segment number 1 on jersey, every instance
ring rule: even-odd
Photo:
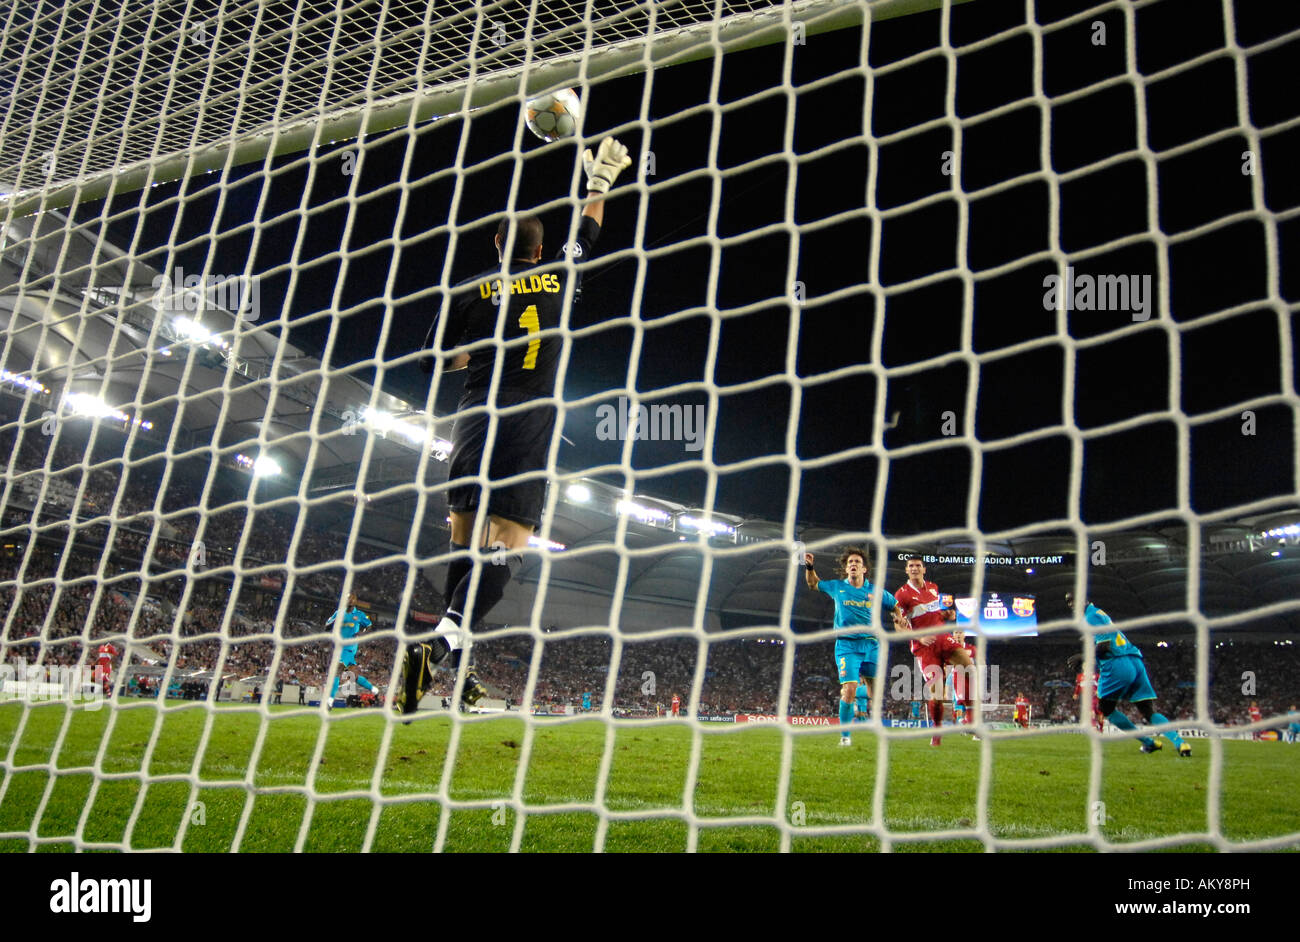
[[[530,334],[534,334],[540,330],[540,321],[536,305],[530,305],[521,314],[519,320],[519,326],[524,329]],[[529,341],[523,363],[523,369],[528,370],[535,369],[540,345],[540,338]]]

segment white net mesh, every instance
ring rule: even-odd
[[[1296,723],[1290,583],[1250,574],[1296,514],[1292,297],[1283,257],[1300,201],[1265,171],[1293,156],[1300,112],[1263,95],[1300,46],[1300,23],[1257,17],[1235,2],[1035,3],[304,3],[16,4],[4,21],[0,152],[7,206],[0,249],[0,419],[8,452],[3,498],[3,621],[0,720],[0,849],[165,847],[186,850],[700,850],[1212,846],[1271,849],[1300,839],[1293,819],[1255,806],[1251,791],[1278,766],[1230,737],[1250,672],[1266,710],[1246,734]],[[545,514],[520,572],[474,633],[473,662],[489,693],[472,715],[454,707],[466,676],[441,669],[410,726],[388,713],[406,643],[427,636],[448,603],[447,474],[459,381],[441,368],[430,386],[416,366],[422,337],[457,281],[497,263],[490,241],[503,212],[541,212],[552,244],[577,237],[581,148],[528,139],[518,110],[534,92],[564,83],[583,93],[585,146],[612,132],[632,150],[591,263],[565,263],[585,284],[563,320]],[[824,580],[840,544],[863,542],[884,589],[901,585],[904,555],[930,552],[944,592],[1037,597],[1044,638],[978,641],[977,660],[1002,668],[1001,690],[983,694],[979,743],[951,734],[929,753],[906,646],[883,634],[868,723],[837,746],[839,682],[829,613],[790,558],[812,550]],[[1153,813],[1124,796],[1133,741],[1098,737],[1069,695],[1064,659],[1093,631],[1068,621],[1058,596],[1087,589],[1143,641],[1164,713],[1195,745],[1201,791]],[[336,665],[349,640],[325,626],[354,591],[373,622],[346,673]],[[1250,350],[1266,378],[1213,383],[1215,356],[1230,341]],[[1258,421],[1271,453],[1206,463],[1230,431]],[[1032,731],[1007,730],[1013,685],[1030,691]],[[110,673],[86,680],[107,642]],[[1223,257],[1239,278],[1204,276]],[[912,783],[950,781],[943,799]]]

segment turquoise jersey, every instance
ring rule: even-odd
[[[1114,630],[1094,634],[1094,643],[1111,642],[1108,651],[1099,655],[1101,660],[1123,657],[1143,657],[1140,649],[1129,640],[1121,630]],[[1111,626],[1112,622],[1109,616],[1090,602],[1085,612],[1085,619],[1088,624],[1095,626]]]
[[[870,628],[872,621],[872,597],[875,589],[868,580],[859,588],[853,586],[846,580],[821,580],[816,588],[832,598],[835,604],[834,628],[843,629],[840,638],[870,638],[870,634],[852,629]],[[881,595],[884,610],[892,610],[897,604],[895,597],[885,589]]]
[[[354,607],[344,615],[339,628],[340,636],[345,639],[355,637],[362,628],[370,627],[372,623],[369,617],[358,608]],[[326,624],[331,626],[334,622],[338,612],[334,612],[327,620]]]

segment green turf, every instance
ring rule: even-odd
[[[993,739],[986,746],[953,734],[936,750],[923,738],[890,736],[884,768],[877,770],[878,738],[861,731],[846,750],[833,732],[788,734],[774,727],[615,726],[612,740],[599,720],[528,724],[517,716],[464,723],[455,735],[449,717],[422,717],[410,726],[393,725],[387,752],[382,751],[387,720],[377,712],[339,711],[327,720],[286,706],[267,717],[235,709],[175,708],[141,701],[124,710],[72,711],[61,705],[0,704],[0,756],[12,756],[0,796],[0,851],[64,851],[89,844],[145,849],[179,847],[186,851],[355,852],[369,844],[374,850],[420,852],[441,844],[448,851],[589,851],[602,830],[593,804],[601,795],[600,768],[610,745],[602,802],[609,812],[601,846],[610,852],[774,852],[867,852],[880,849],[883,829],[896,852],[978,851],[980,763],[991,762],[986,822],[993,836],[1012,839],[1074,837],[1051,851],[1092,851],[1085,836],[1094,820],[1107,840],[1120,844],[1186,834],[1177,850],[1213,850],[1201,837],[1209,826],[1209,741],[1193,741],[1196,757],[1182,761],[1169,749],[1148,757],[1127,740],[1105,743],[1099,801],[1089,805],[1090,741],[1073,734]],[[1283,837],[1300,849],[1300,746],[1224,740],[1220,818],[1223,835],[1233,842]],[[445,808],[438,798],[444,790],[457,806]],[[691,758],[699,750],[692,791]],[[876,788],[883,788],[878,821]]]

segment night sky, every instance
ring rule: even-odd
[[[891,461],[883,521],[890,536],[975,523],[986,533],[1069,516],[1071,440],[1063,431],[983,453],[977,521],[965,519],[975,463],[965,444],[943,444],[944,412],[985,443],[1070,423],[1084,430],[1177,409],[1191,418],[1283,391],[1296,359],[1266,285],[1266,225],[1247,217],[1170,244],[1166,273],[1154,238],[1088,258],[1071,255],[1077,274],[1150,274],[1154,291],[1168,290],[1173,319],[1135,324],[1127,312],[1072,311],[1063,324],[1078,346],[1071,387],[1057,313],[1043,309],[1043,278],[1058,271],[1050,257],[1014,264],[1053,245],[1070,254],[1147,229],[1148,183],[1157,181],[1160,229],[1171,237],[1252,208],[1252,186],[1262,178],[1265,207],[1277,213],[1300,206],[1300,127],[1263,136],[1256,178],[1240,172],[1249,141],[1242,130],[1150,163],[1135,155],[1059,180],[1060,227],[1052,233],[1048,210],[1053,182],[1042,176],[968,200],[968,252],[958,257],[959,203],[941,166],[955,142],[947,124],[915,133],[878,148],[876,202],[882,211],[939,193],[940,199],[884,220],[879,253],[884,309],[868,282],[873,227],[865,208],[871,155],[865,135],[888,135],[943,116],[948,63],[934,54],[876,80],[871,113],[858,65],[862,32],[853,28],[813,37],[793,51],[795,169],[785,160],[744,167],[783,150],[788,102],[779,85],[787,46],[772,46],[724,57],[719,92],[722,105],[770,91],[739,110],[677,115],[709,101],[712,59],[661,70],[653,76],[651,136],[638,126],[616,130],[637,159],[649,148],[656,159],[650,194],[629,190],[610,199],[597,254],[617,256],[588,270],[573,329],[635,314],[644,330],[634,386],[651,403],[703,403],[704,389],[657,393],[680,383],[713,383],[721,394],[713,461],[721,468],[715,506],[726,512],[782,520],[792,479],[783,457],[793,398],[784,373],[791,334],[790,232],[777,231],[723,246],[679,243],[709,235],[709,206],[718,194],[717,236],[725,241],[783,221],[790,187],[799,234],[795,278],[805,286],[794,363],[804,385],[796,422],[798,458],[819,459],[872,443],[878,396],[900,420],[884,437],[890,449],[933,442],[937,449]],[[336,307],[359,309],[339,319],[328,365],[340,369],[374,353],[386,312],[392,317],[386,359],[418,350],[439,301],[435,295],[385,308],[379,299],[390,274],[398,298],[437,286],[449,261],[452,283],[496,263],[492,223],[475,222],[502,209],[517,171],[523,207],[542,205],[572,193],[578,146],[523,138],[524,162],[500,158],[516,140],[519,106],[511,104],[372,141],[357,171],[361,203],[346,241],[347,202],[308,212],[295,291],[284,273],[262,277],[263,309],[288,311],[291,343],[325,357],[329,321],[305,317]],[[1180,438],[1191,455],[1190,507],[1207,513],[1293,491],[1293,415],[1287,404],[1256,404],[1256,435],[1242,436],[1240,413],[1183,427],[1169,414],[1086,441],[1079,511],[1088,524],[1177,509]],[[1016,102],[1005,114],[964,128],[960,149],[961,190],[968,194],[1043,167],[1031,38],[1020,35],[957,57],[956,114],[964,120]],[[319,150],[313,178],[301,156],[279,158],[269,183],[257,165],[233,171],[213,250],[212,271],[241,272],[253,242],[245,225],[265,196],[254,270],[264,271],[293,259],[303,205],[320,208],[349,192],[342,143]],[[1222,55],[1146,87],[1147,141],[1159,153],[1237,123],[1232,59]],[[1050,169],[1066,175],[1134,147],[1139,137],[1134,84],[1122,82],[1051,106]],[[1125,17],[1109,10],[1044,38],[1044,94],[1061,96],[1125,71]],[[1220,0],[1169,0],[1136,12],[1138,68],[1150,75],[1224,46]],[[880,460],[855,456],[803,471],[797,513],[801,522],[871,530]],[[627,323],[574,339],[563,395],[571,399],[605,392],[612,403],[627,382],[635,329]],[[1300,115],[1294,68],[1300,40],[1249,58],[1250,119],[1261,130]],[[636,443],[637,491],[698,506],[704,501],[706,476],[679,442]],[[189,197],[179,220],[174,205],[145,211],[139,240],[147,263],[166,268],[166,246],[208,231],[218,204],[213,189]],[[869,63],[879,67],[940,45],[940,16],[932,12],[874,25]],[[603,83],[583,92],[589,139],[638,119],[646,75]],[[622,443],[597,440],[595,403],[567,415],[560,464],[575,470],[620,462]],[[951,41],[960,47],[1024,22],[1022,0],[978,0],[953,8]],[[1236,2],[1237,40],[1246,47],[1300,26],[1300,4]],[[1300,217],[1276,225],[1282,305],[1300,301]],[[384,372],[383,388],[418,404],[427,398],[427,379],[413,362]],[[549,254],[564,240],[570,212],[556,207],[543,213]],[[463,133],[468,136],[461,206],[451,219],[454,157]],[[412,183],[400,225],[398,190],[366,197],[400,179],[409,147]],[[1036,6],[1053,23],[1092,3],[1059,0]],[[968,399],[972,362],[958,358],[966,331],[979,364],[977,397]],[[437,412],[453,412],[462,380],[454,379],[438,391]],[[829,375],[848,367],[899,368],[927,361],[918,372]],[[180,253],[172,264],[201,271],[207,244]],[[717,168],[732,175],[688,177],[708,165],[717,121]],[[646,258],[633,255],[638,211],[645,213]],[[132,243],[134,219],[110,226],[115,243]],[[149,191],[150,207],[179,192],[179,182]],[[680,311],[712,305],[723,313],[670,321]],[[399,253],[377,243],[395,234],[415,240]],[[883,316],[882,363],[873,362],[873,333]],[[741,472],[726,467],[759,456],[772,461]],[[663,475],[656,470],[686,459],[697,468]],[[924,286],[894,287],[941,271],[948,274]],[[1106,23],[1107,45],[1092,45],[1097,20]],[[716,365],[706,370],[713,329],[718,330]],[[997,351],[1032,340],[1038,344],[1004,358]],[[455,258],[449,252],[448,223],[460,232]],[[645,279],[641,305],[632,305],[639,270]],[[708,290],[716,251],[717,298]],[[759,389],[730,388],[768,378]]]

